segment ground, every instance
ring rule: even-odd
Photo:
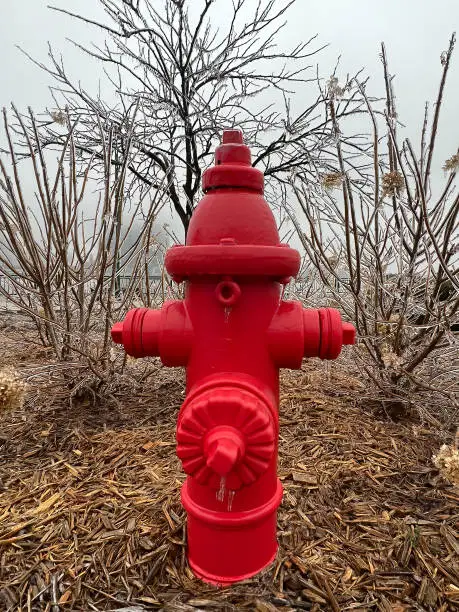
[[[69,407],[65,391],[43,377],[43,354],[34,349],[15,357],[19,370],[27,371],[33,392],[23,408],[3,417],[0,433],[0,610],[128,610],[160,609],[171,611],[206,610],[385,610],[454,610],[459,604],[458,491],[441,478],[431,460],[443,441],[436,431],[414,420],[395,423],[365,404],[363,385],[340,365],[324,366],[311,360],[302,371],[283,373],[280,409],[280,476],[285,492],[278,519],[279,553],[275,563],[256,578],[231,588],[219,589],[205,585],[193,577],[186,562],[185,516],[178,497],[183,475],[175,453],[174,433],[178,409],[184,397],[183,372],[155,366],[142,391],[95,408],[87,400]],[[34,367],[42,373],[34,383]],[[4,364],[14,357],[4,352]]]

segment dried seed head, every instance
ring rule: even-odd
[[[64,126],[66,125],[67,117],[65,112],[61,110],[55,110],[57,111],[52,111],[51,110],[50,115],[53,121],[58,124]]]
[[[337,77],[331,76],[327,83],[328,94],[331,99],[340,98],[343,96],[345,89],[339,85]]]
[[[398,194],[403,191],[405,186],[405,182],[402,174],[395,171],[384,174],[382,178],[383,191],[383,195],[386,196],[386,195],[393,196]]]
[[[390,368],[396,370],[403,364],[403,360],[400,356],[393,352],[389,346],[384,343],[381,349],[381,357],[384,364],[386,368]]]
[[[334,269],[335,269],[339,262],[339,258],[337,254],[336,256],[335,254],[328,257],[328,262],[331,268]]]
[[[459,449],[443,444],[436,456],[435,454],[433,457],[433,461],[436,467],[439,469],[442,476],[454,485],[459,486]]]
[[[16,370],[12,368],[6,368],[1,370],[0,371],[0,415],[5,413],[22,407],[24,403],[26,388],[26,384],[20,377]]]
[[[398,322],[399,322],[400,318],[399,314],[392,314],[388,320],[381,321],[377,322],[377,330],[380,335],[389,335],[393,334],[396,330]],[[383,351],[390,352],[388,348],[384,344]]]
[[[327,190],[332,190],[341,187],[343,180],[342,173],[329,173],[321,176],[321,183],[323,187]]]
[[[443,170],[446,172],[453,172],[459,169],[459,153],[457,153],[445,161],[444,165],[443,166]]]

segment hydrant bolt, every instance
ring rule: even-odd
[[[188,228],[186,244],[169,248],[165,258],[165,267],[174,281],[185,283],[184,300],[167,301],[160,309],[139,308],[129,311],[123,323],[115,323],[112,329],[113,342],[123,345],[127,353],[136,357],[159,356],[166,366],[186,366],[186,395],[178,416],[176,436],[176,451],[187,477],[181,489],[181,499],[187,513],[188,559],[193,573],[210,584],[224,585],[243,580],[257,573],[274,560],[277,551],[276,530],[277,509],[282,500],[282,486],[277,474],[279,423],[279,368],[301,368],[303,358],[336,359],[344,345],[355,342],[355,328],[342,320],[339,311],[330,308],[306,309],[301,302],[282,300],[283,286],[298,273],[301,261],[299,252],[280,242],[276,221],[263,195],[264,173],[252,166],[250,149],[244,144],[241,130],[233,129],[224,131],[221,145],[216,148],[214,166],[204,171],[202,185],[205,195],[194,211]]]

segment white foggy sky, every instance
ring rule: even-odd
[[[386,42],[391,71],[396,74],[395,84],[401,120],[408,124],[421,117],[425,99],[433,99],[439,79],[441,50],[446,49],[451,32],[459,29],[459,0],[388,0],[378,3],[368,0],[329,0],[325,2],[298,0],[286,15],[287,24],[279,39],[281,45],[287,47],[304,40],[317,33],[319,44],[329,43],[329,47],[311,61],[318,61],[321,75],[328,76],[338,55],[342,55],[339,74],[353,73],[362,67],[372,78],[374,90],[379,90],[381,83],[381,67],[378,55],[380,42]],[[48,3],[101,20],[105,17],[97,0],[2,0],[2,16],[0,23],[0,56],[3,60],[0,75],[0,106],[7,106],[12,100],[21,108],[31,105],[36,111],[51,103],[48,88],[51,79],[22,55],[15,45],[20,45],[38,60],[46,61],[48,40],[56,51],[61,52],[69,71],[87,86],[97,87],[99,78],[103,78],[101,64],[89,59],[73,48],[66,38],[72,38],[84,44],[94,41],[100,44],[103,38],[97,29],[50,10]],[[459,109],[459,47],[452,64],[448,87],[449,91],[444,118],[452,127],[444,137],[450,139],[452,153],[457,147],[457,113]],[[225,16],[220,7],[224,2],[217,0],[218,10],[214,12],[214,17],[223,20]],[[309,97],[308,87],[315,87],[306,85],[304,95]],[[195,0],[192,4],[201,5],[201,0]],[[251,5],[256,6],[257,0],[252,0]]]
[[[447,48],[451,33],[459,28],[459,0],[386,0],[377,3],[370,0],[329,0],[325,2],[298,1],[286,14],[287,24],[278,41],[282,47],[288,48],[318,33],[318,45],[329,43],[329,47],[311,60],[319,65],[319,73],[328,78],[339,54],[341,58],[338,74],[341,80],[348,73],[352,74],[361,68],[372,78],[366,90],[371,94],[382,94],[382,71],[379,56],[381,40],[385,42],[392,73],[396,75],[395,84],[399,120],[406,125],[405,136],[418,136],[426,99],[433,102],[441,74],[440,53]],[[101,64],[85,56],[66,41],[67,37],[89,46],[91,41],[101,44],[104,40],[100,30],[48,9],[47,4],[65,8],[97,20],[104,20],[104,14],[96,0],[0,0],[2,5],[0,25],[0,56],[2,60],[0,75],[0,107],[7,106],[12,100],[22,111],[29,105],[37,112],[53,105],[48,88],[52,79],[28,60],[14,45],[19,45],[39,61],[46,62],[48,40],[56,52],[63,54],[66,69],[89,90],[96,91],[100,79],[104,80]],[[459,146],[459,42],[451,66],[439,134],[435,174],[440,173],[444,160],[454,154]],[[307,103],[315,94],[315,85],[307,84],[298,90],[295,107],[299,108],[303,99]],[[223,24],[225,17],[223,0],[217,0],[213,15]],[[193,9],[201,6],[202,0],[193,0]],[[252,0],[251,5],[255,7],[258,0]]]

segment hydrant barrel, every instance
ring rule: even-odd
[[[136,309],[129,312],[124,322],[113,325],[112,338],[134,357],[158,355],[165,365],[186,367],[186,396],[177,421],[177,453],[187,477],[180,494],[187,513],[188,559],[194,573],[207,582],[223,585],[243,580],[259,572],[274,559],[277,551],[276,530],[277,509],[282,499],[282,488],[277,472],[279,421],[279,368],[300,368],[304,357],[336,359],[343,345],[355,342],[355,328],[334,309],[305,309],[300,302],[282,300],[283,288],[299,271],[300,254],[280,241],[275,219],[263,195],[264,174],[252,166],[250,150],[243,142],[242,131],[226,130],[215,154],[215,165],[204,172],[202,183],[204,194],[190,221],[186,244],[169,248],[165,261],[167,271],[175,281],[185,283],[184,301],[166,302],[160,310]]]

